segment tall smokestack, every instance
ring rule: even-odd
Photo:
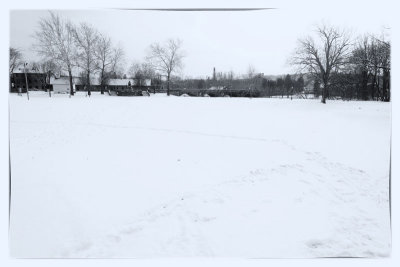
[[[214,66],[213,71],[213,80],[216,80],[216,71]]]

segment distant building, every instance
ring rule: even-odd
[[[122,89],[126,88],[130,86],[135,87],[139,86],[144,87],[150,87],[151,85],[151,79],[129,79],[125,78],[127,79],[109,79],[108,81],[108,85],[105,85],[109,88],[107,89],[113,90]]]
[[[207,89],[209,90],[222,90],[226,87],[224,86],[212,86]]]
[[[257,73],[255,74],[254,74],[252,78],[264,78],[264,73]]]
[[[22,92],[26,92],[26,79],[28,83],[28,89],[31,90],[44,90],[48,88],[47,81],[47,74],[38,72],[32,71],[26,73],[26,77],[25,79],[25,74],[23,71],[17,70],[11,74],[10,81],[10,92],[18,92],[18,88],[22,88]]]
[[[151,79],[143,79],[137,80],[139,79],[134,79],[134,86],[141,86],[148,87],[152,85]]]
[[[310,80],[308,81],[307,81],[304,87],[304,92],[307,93],[314,93],[315,89],[316,89],[315,86],[315,82],[314,80]],[[320,88],[322,88],[320,84],[319,87]]]
[[[314,90],[314,82],[315,81],[311,80],[304,86],[304,92],[307,93],[312,93]]]
[[[133,86],[135,82],[134,83],[134,79],[124,79],[120,78],[122,79],[109,79],[108,82],[108,87],[118,89],[123,88],[121,87]]]
[[[70,93],[70,85],[69,76],[60,76],[59,78],[55,77],[52,76],[50,79],[50,83],[53,89],[54,94],[55,93],[68,94]],[[72,78],[73,86],[73,90],[76,91],[76,86],[79,82],[79,78],[75,77]]]

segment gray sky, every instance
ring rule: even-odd
[[[245,72],[250,64],[254,66],[257,71],[272,75],[290,73],[294,70],[287,64],[287,60],[294,49],[298,38],[312,33],[314,25],[324,22],[348,29],[356,35],[367,33],[381,33],[383,26],[392,26],[384,11],[374,7],[360,11],[357,7],[350,4],[345,8],[338,7],[320,8],[315,9],[308,7],[298,8],[280,8],[273,10],[233,12],[171,12],[115,10],[110,9],[76,10],[57,10],[60,15],[71,20],[75,23],[87,22],[93,25],[101,32],[109,35],[115,44],[120,44],[126,52],[126,66],[130,65],[132,61],[143,61],[148,47],[152,42],[162,42],[169,38],[180,38],[183,42],[183,47],[185,54],[183,74],[186,76],[199,77],[211,76],[213,67],[218,71],[233,71],[237,74]],[[27,61],[39,59],[30,48],[34,40],[32,35],[37,28],[39,19],[49,15],[47,10],[12,10],[10,14],[10,45],[21,49]]]

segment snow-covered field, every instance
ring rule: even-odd
[[[316,100],[166,97],[117,97],[94,95],[90,98],[78,94],[72,98],[62,94],[50,98],[44,93],[32,93],[30,101],[14,94],[10,95],[10,137],[12,188],[10,242],[11,256],[18,257],[239,257],[255,258],[278,257],[384,257],[390,255],[389,175],[391,110],[390,103],[329,101],[325,106]]]

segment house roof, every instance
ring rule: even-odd
[[[45,74],[46,76],[46,73],[39,72],[38,70],[34,69],[26,68],[26,73],[29,74]],[[14,69],[13,73],[15,74],[20,73],[24,73],[24,69],[22,68],[17,68],[19,69]]]

